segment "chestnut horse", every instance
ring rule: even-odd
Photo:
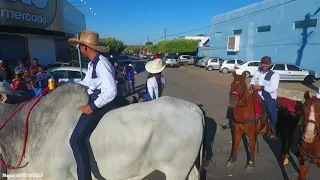
[[[250,92],[246,83],[246,76],[233,73],[234,80],[231,85],[229,96],[229,107],[234,108],[234,119],[232,123],[234,130],[234,136],[233,151],[230,158],[227,163],[227,167],[232,167],[237,158],[237,155],[241,141],[243,135],[247,135],[249,139],[249,150],[250,154],[249,161],[246,167],[246,171],[252,171],[254,164],[254,157],[256,141],[259,134],[264,135],[268,128],[270,130],[268,123],[268,117],[266,107],[260,96],[256,93],[252,93]],[[282,150],[281,154],[284,158],[284,164],[288,163],[289,154],[290,148],[293,142],[293,134],[294,130],[298,125],[301,116],[302,108],[302,103],[285,98],[279,98],[277,106],[278,108],[278,118],[277,129],[282,141]],[[285,121],[278,121],[282,119]]]
[[[304,93],[305,102],[303,106],[304,113],[301,122],[302,138],[298,145],[299,153],[299,159],[300,171],[299,180],[306,180],[306,178],[309,168],[312,163],[320,167],[320,100],[315,97],[316,96],[310,97],[308,90]]]

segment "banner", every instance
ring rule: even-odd
[[[62,24],[61,0],[0,0],[0,25],[16,26],[32,28],[52,30],[55,31],[63,31]]]

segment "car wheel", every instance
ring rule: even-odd
[[[251,75],[249,71],[244,71],[243,74],[247,77],[245,78],[249,78]]]
[[[227,68],[223,68],[222,71],[223,74],[227,74],[229,71],[229,69]]]
[[[309,75],[305,77],[303,81],[303,84],[308,85],[312,85],[315,81],[315,77],[311,75]]]
[[[214,67],[210,66],[206,69],[209,71],[213,71],[213,68]]]

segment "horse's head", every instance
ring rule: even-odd
[[[247,89],[247,85],[245,79],[246,81],[246,77],[243,73],[243,75],[237,75],[234,71],[233,75],[234,79],[231,85],[231,88],[229,94],[229,107],[233,108],[237,106],[238,102],[244,95]]]
[[[314,95],[312,98],[307,90],[304,95],[305,101],[305,102],[303,106],[303,114],[302,123],[303,131],[304,133],[302,137],[304,141],[308,143],[312,143],[317,136],[319,136],[320,130],[320,100],[315,97]]]

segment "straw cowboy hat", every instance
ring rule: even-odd
[[[108,47],[103,46],[99,46],[99,34],[93,31],[84,30],[81,34],[80,39],[80,40],[74,38],[70,38],[68,41],[68,42],[70,45],[74,45],[81,44],[91,48],[99,52],[103,52],[106,53],[110,51],[109,47],[107,46]]]
[[[166,65],[161,59],[156,59],[152,61],[149,61],[145,66],[146,71],[150,73],[159,73],[163,71],[165,69]]]

